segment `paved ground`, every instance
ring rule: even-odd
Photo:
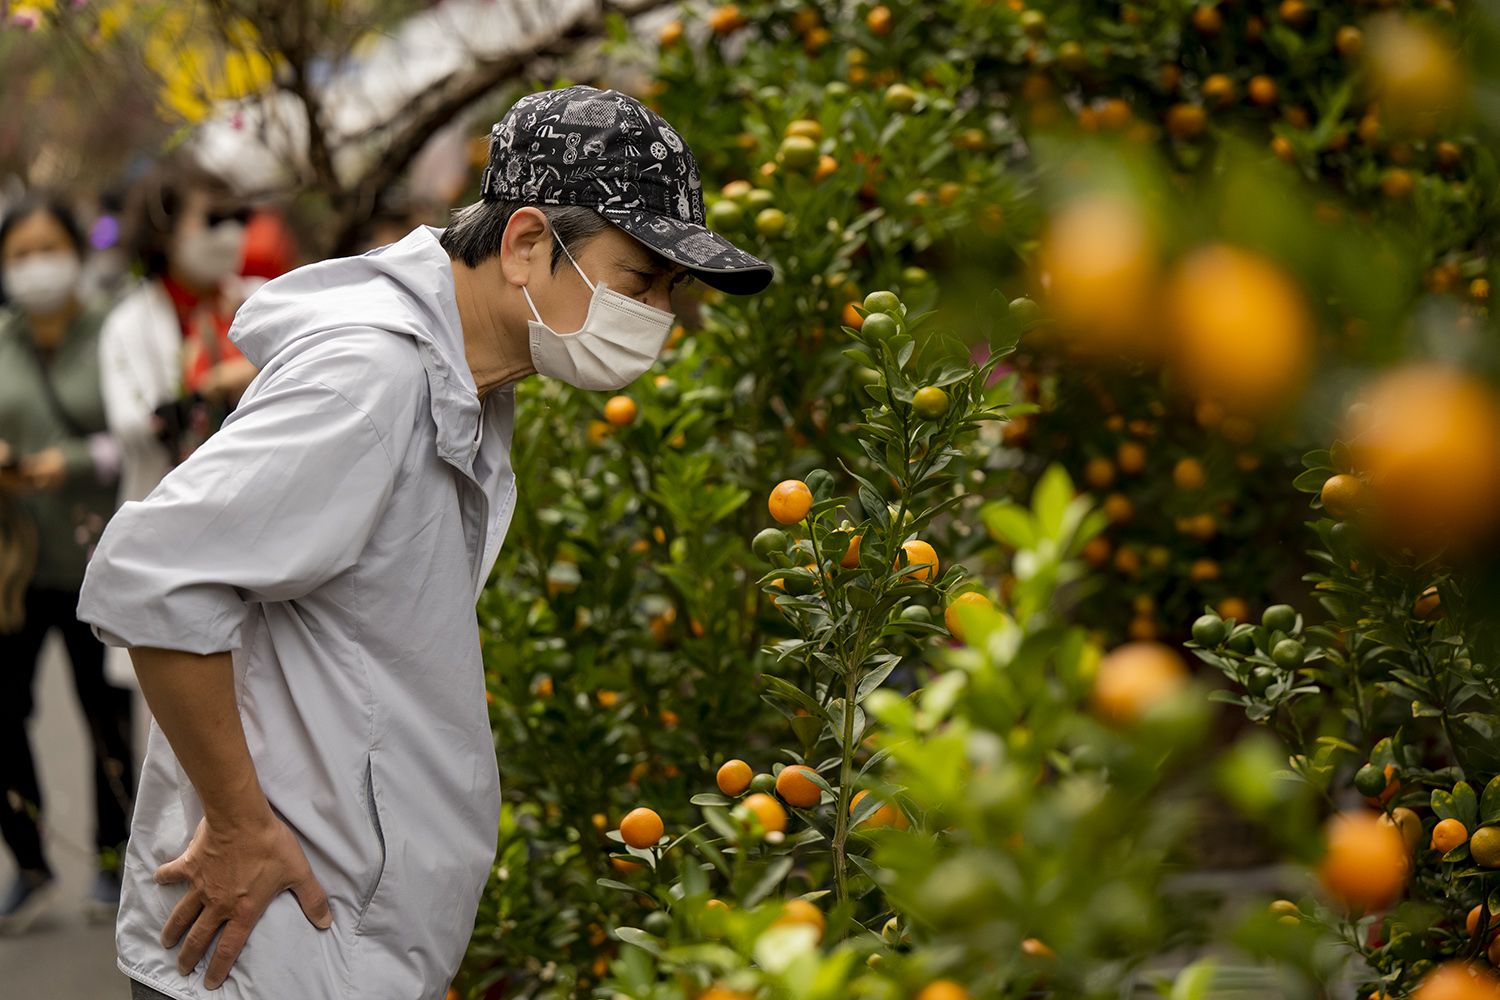
[[[0,937],[0,995],[17,1000],[129,1000],[129,981],[116,969],[112,924],[90,924],[85,917],[82,904],[93,880],[91,752],[84,720],[78,705],[63,646],[55,634],[45,648],[36,686],[37,707],[29,724],[50,826],[45,851],[62,885],[49,910],[26,936]],[[13,859],[0,845],[0,885],[8,888],[15,871]],[[137,767],[144,742],[144,709],[137,695]]]

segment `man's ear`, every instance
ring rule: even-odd
[[[517,287],[525,287],[531,278],[535,263],[539,258],[544,262],[550,261],[550,227],[544,214],[533,206],[517,209],[508,222],[502,240],[500,257],[502,273],[507,282]]]

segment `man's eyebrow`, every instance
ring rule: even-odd
[[[626,269],[640,273],[670,272],[675,278],[678,272],[687,272],[687,268],[644,246],[638,246],[629,250],[621,263]]]

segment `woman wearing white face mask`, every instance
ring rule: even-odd
[[[0,553],[0,565],[14,571],[0,581],[0,591],[25,591],[19,621],[7,609],[0,622],[0,827],[21,871],[0,902],[0,931],[22,929],[42,908],[52,877],[42,851],[36,816],[43,810],[26,732],[35,666],[45,636],[55,626],[65,639],[79,697],[93,733],[100,872],[92,899],[108,908],[119,900],[119,859],[128,830],[134,775],[130,749],[131,694],[104,681],[104,648],[75,614],[88,557],[114,509],[118,452],[107,434],[99,381],[98,338],[104,312],[80,303],[77,292],[84,243],[70,214],[60,205],[32,199],[13,208],[0,225],[0,288],[7,307],[0,311],[0,504],[36,532],[36,559],[28,581],[12,535]]]
[[[120,501],[141,500],[153,490],[167,471],[192,452],[234,406],[257,372],[227,337],[234,314],[256,283],[239,278],[247,211],[223,182],[180,156],[155,167],[133,190],[127,212],[127,236],[144,271],[144,280],[125,295],[107,319],[101,338],[102,378],[109,425],[123,448]]]

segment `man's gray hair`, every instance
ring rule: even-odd
[[[535,207],[545,215],[555,237],[552,247],[551,270],[555,274],[564,256],[563,245],[576,255],[593,238],[610,226],[609,222],[592,209],[577,206],[525,205],[518,203],[486,200],[455,210],[451,222],[440,238],[440,244],[450,256],[473,268],[500,253],[505,229],[514,213],[524,207]]]

